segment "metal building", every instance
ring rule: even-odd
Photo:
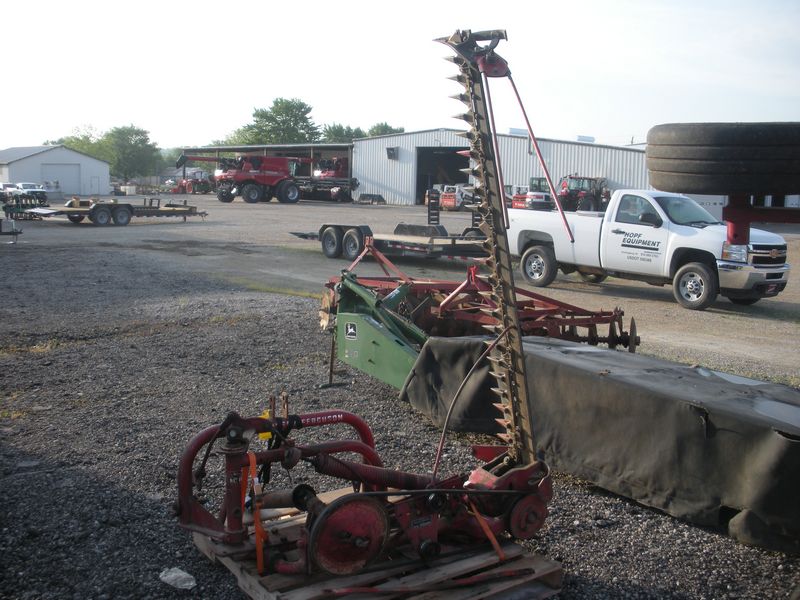
[[[59,191],[67,195],[104,195],[110,192],[110,165],[106,162],[65,147],[62,145],[51,146],[17,147],[0,150],[0,181],[15,183],[22,182],[42,183],[48,191]]]
[[[455,153],[467,148],[466,140],[458,134],[460,130],[444,128],[354,140],[353,152],[353,176],[360,181],[359,193],[380,194],[389,204],[423,204],[425,191],[435,184],[465,183],[468,177],[458,169],[469,167],[468,159]],[[643,148],[628,148],[539,138],[538,143],[554,184],[563,176],[576,173],[583,176],[607,178],[609,188],[649,188]],[[504,183],[508,185],[521,186],[528,184],[530,177],[544,175],[528,137],[500,134],[498,139]]]

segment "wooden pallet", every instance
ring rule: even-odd
[[[310,600],[352,596],[359,600],[399,598],[422,600],[445,600],[491,598],[514,598],[537,599],[551,597],[560,591],[562,574],[561,565],[542,556],[527,552],[522,546],[506,540],[501,544],[507,559],[501,563],[490,545],[440,558],[425,565],[399,556],[354,575],[336,577],[322,574],[310,575],[290,575],[274,574],[258,576],[252,543],[236,549],[218,543],[201,534],[194,533],[194,543],[208,558],[223,565],[235,575],[242,591],[252,600]],[[262,521],[273,543],[297,540],[305,520],[305,514],[293,509],[261,510]],[[487,579],[461,587],[449,587],[458,579],[486,574]],[[346,489],[319,495],[323,501],[328,502],[352,490]],[[368,590],[357,594],[347,590],[352,588],[378,588],[380,593]]]

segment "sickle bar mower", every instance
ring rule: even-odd
[[[543,526],[552,492],[548,466],[537,458],[521,342],[524,330],[516,297],[505,226],[505,209],[488,103],[487,78],[505,75],[507,68],[494,49],[506,33],[502,31],[475,32],[457,31],[453,36],[439,40],[457,53],[453,60],[461,69],[456,79],[465,89],[458,97],[468,108],[462,117],[472,126],[464,135],[469,139],[476,196],[487,258],[461,285],[449,288],[437,282],[427,283],[429,293],[443,296],[437,307],[438,313],[453,312],[474,326],[490,330],[495,339],[487,340],[484,354],[496,383],[493,397],[485,400],[498,408],[505,446],[481,449],[480,456],[489,461],[469,472],[438,478],[438,454],[430,476],[384,468],[376,452],[369,427],[359,417],[342,411],[289,415],[286,400],[282,417],[250,418],[231,413],[222,423],[198,434],[185,450],[179,465],[177,510],[181,526],[223,544],[231,552],[255,553],[260,573],[353,575],[400,547],[418,561],[430,561],[452,551],[462,552],[489,540],[501,561],[505,558],[499,539],[529,539]],[[305,483],[289,489],[269,490],[271,467],[277,464],[288,471],[302,465],[338,481],[352,484],[352,492],[326,503]],[[204,477],[212,443],[224,458],[224,495],[216,511],[207,508],[194,494]],[[293,538],[273,543],[261,520],[262,510],[289,509],[306,513],[305,522]],[[289,435],[315,426],[345,424],[355,429],[358,438],[303,445]],[[411,284],[393,282],[385,288],[381,303],[391,307]],[[261,439],[267,441],[264,450],[251,450]],[[405,328],[411,336],[419,329],[412,323]]]

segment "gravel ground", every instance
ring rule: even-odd
[[[230,409],[248,416],[262,412],[269,394],[287,390],[295,413],[340,408],[365,416],[373,430],[386,465],[420,472],[433,460],[438,431],[407,406],[399,406],[395,391],[343,365],[336,378],[342,385],[326,389],[328,341],[318,330],[316,300],[249,291],[181,268],[179,264],[141,258],[114,248],[76,250],[75,256],[56,256],[45,247],[29,246],[24,253],[0,250],[4,285],[0,321],[0,569],[0,598],[241,598],[233,576],[203,558],[170,514],[179,455],[190,438],[204,427],[219,422]],[[557,473],[550,517],[531,547],[564,563],[564,598],[788,598],[800,582],[800,558],[741,545],[715,532],[692,526]],[[472,467],[466,436],[453,436],[443,471],[462,471]],[[196,578],[197,586],[192,591],[178,591],[158,580],[160,571],[179,566]]]

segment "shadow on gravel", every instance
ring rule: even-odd
[[[616,285],[612,282],[605,282],[596,285],[586,284],[576,281],[558,279],[546,289],[526,287],[547,296],[547,289],[555,289],[601,297],[620,298],[653,302],[660,302],[678,308],[669,286],[660,287],[644,284],[634,287],[623,285]],[[716,301],[706,312],[714,313],[742,315],[751,318],[784,322],[788,320],[800,321],[800,309],[796,303],[781,301],[780,297],[763,299],[754,305],[745,306],[736,305],[720,295]]]
[[[634,598],[638,600],[680,600],[692,598],[692,595],[665,589],[657,589],[642,586],[630,579],[627,573],[620,573],[613,576],[616,582],[611,584],[586,576],[571,574],[567,571],[563,580],[562,597],[579,597],[585,599],[593,599]]]
[[[125,465],[108,465],[78,456],[67,456],[60,461],[20,451],[13,446],[16,436],[25,434],[19,431],[0,442],[0,529],[0,554],[3,558],[0,570],[0,597],[50,599],[77,598],[237,598],[239,594],[227,571],[212,564],[195,549],[189,533],[179,528],[169,511],[174,497],[174,474],[156,466],[150,470],[148,485],[154,492],[143,494],[125,490]],[[198,585],[190,592],[175,589],[160,581],[159,574],[169,567],[178,567],[194,576]]]

